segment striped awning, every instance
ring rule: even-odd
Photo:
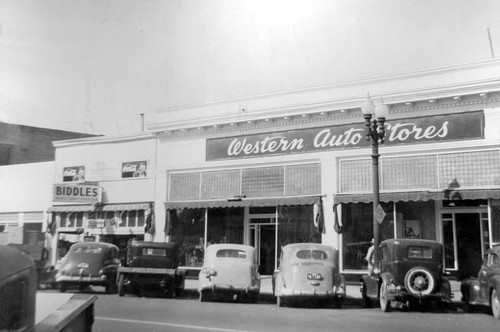
[[[218,208],[241,207],[283,206],[298,205],[310,205],[320,203],[321,197],[319,196],[303,196],[299,197],[283,197],[261,198],[252,198],[230,199],[221,200],[221,199],[208,200],[178,201],[169,201],[165,202],[165,208],[168,210],[207,208]]]
[[[107,204],[96,207],[95,211],[125,211],[144,210],[149,211],[151,207],[151,203],[131,203],[129,204]]]
[[[130,203],[126,204],[115,204],[91,205],[67,205],[53,206],[48,209],[47,212],[82,212],[105,211],[126,211],[141,210],[150,211],[151,207],[151,203]]]
[[[57,212],[86,212],[93,211],[94,209],[94,205],[63,205],[59,206],[54,206],[50,207],[47,211],[48,213]]]
[[[380,193],[380,202],[417,201],[442,200],[489,199],[487,198],[500,199],[500,189],[489,189],[467,190],[454,189],[452,190],[437,191],[435,192],[427,191],[405,192]],[[368,194],[338,194],[334,196],[334,204],[353,203],[369,203],[373,202],[373,193]]]

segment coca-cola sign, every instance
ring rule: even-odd
[[[367,147],[370,143],[366,138],[366,129],[362,123],[289,131],[224,138],[208,139],[206,147],[206,160],[212,160],[252,157],[267,155],[313,152],[325,150]],[[415,144],[446,141],[476,139],[484,139],[484,111],[469,112],[429,117],[419,117],[395,120],[388,120],[385,125],[386,129],[385,145],[403,144]]]
[[[147,161],[133,161],[129,162],[126,162],[122,163],[122,178],[141,177],[146,177],[147,175]]]
[[[83,166],[74,166],[70,167],[64,167],[63,170],[63,182],[84,182],[85,180],[85,167]]]

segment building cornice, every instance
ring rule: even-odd
[[[191,137],[209,138],[223,136],[235,136],[266,132],[271,132],[335,125],[355,123],[364,123],[359,107],[347,109],[338,109],[331,111],[322,111],[308,114],[286,115],[287,113],[278,117],[227,123],[212,125],[207,124],[196,127],[187,127],[178,129],[166,130],[157,133],[161,138],[176,139],[183,139]],[[388,120],[442,114],[473,111],[487,108],[500,106],[500,88],[498,92],[476,94],[435,99],[427,99],[416,101],[410,101],[391,105]]]
[[[208,103],[167,108],[158,110],[159,122],[148,126],[148,130],[153,132],[172,131],[183,129],[216,126],[233,123],[253,122],[285,115],[294,116],[305,114],[310,115],[322,112],[339,111],[345,109],[359,108],[362,99],[368,90],[373,96],[383,95],[385,103],[389,105],[426,100],[500,91],[500,60],[492,59],[463,65],[424,70],[409,73],[380,76],[325,85],[299,88],[253,95],[237,98],[213,101]],[[162,122],[162,118],[168,120]]]

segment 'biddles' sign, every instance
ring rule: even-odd
[[[91,203],[97,203],[102,201],[102,187],[96,185],[88,184],[54,184],[53,201],[56,202],[68,202]]]
[[[365,138],[366,133],[363,125],[344,125],[296,130],[225,138],[208,139],[206,147],[206,160],[212,160],[240,158],[293,153],[315,152],[326,150],[365,147],[371,144]],[[470,112],[428,117],[422,117],[394,120],[389,119],[386,123],[385,145],[402,144],[412,144],[484,138],[484,115],[482,110]]]

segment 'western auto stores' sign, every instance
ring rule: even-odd
[[[88,184],[55,184],[53,194],[53,202],[70,202],[89,203],[89,204],[101,202],[102,200],[102,187],[100,186]]]
[[[315,152],[326,150],[367,147],[371,144],[366,138],[366,130],[364,124],[348,124],[350,125],[333,126],[289,131],[224,138],[208,139],[206,147],[206,160],[230,159],[294,153]],[[385,123],[386,130],[385,145],[403,144],[415,144],[446,141],[474,139],[484,139],[484,115],[483,111],[464,112],[440,116],[411,118],[407,119],[389,120]]]

